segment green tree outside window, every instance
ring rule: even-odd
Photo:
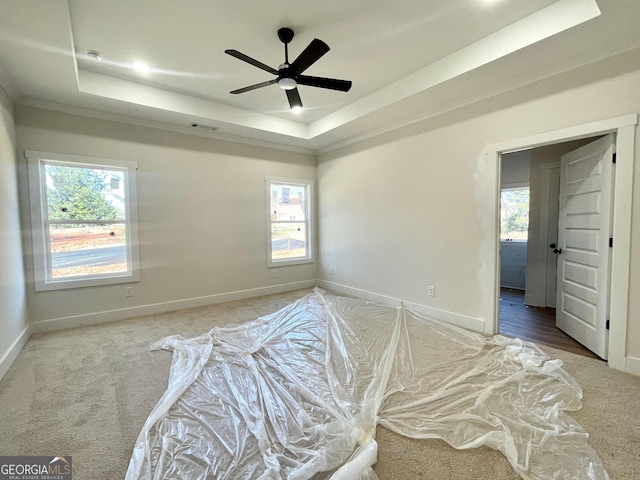
[[[71,220],[101,221],[106,220],[124,220],[123,200],[119,191],[122,184],[122,173],[99,169],[59,166],[50,164],[46,166],[47,180],[47,191],[48,217],[50,221]]]
[[[530,192],[528,187],[524,188],[512,189],[506,189],[501,192],[501,240],[527,240],[528,236],[529,217]]]

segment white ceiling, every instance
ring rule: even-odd
[[[162,0],[0,0],[0,81],[16,103],[87,114],[204,135],[320,151],[495,95],[552,75],[640,47],[640,0],[407,0],[399,2],[384,0],[324,0],[316,3],[291,0],[191,0],[187,3]],[[278,27],[292,27],[296,35],[289,47],[291,61],[315,38],[320,38],[332,48],[304,74],[352,80],[353,88],[347,93],[302,86],[298,87],[305,107],[298,115],[290,111],[285,93],[275,85],[234,96],[229,91],[274,78],[268,73],[223,53],[225,49],[236,49],[276,69],[284,59],[284,47],[277,37]],[[147,74],[139,74],[129,68],[133,61],[143,61],[153,69]],[[87,50],[97,50],[104,56],[100,63],[85,56]],[[190,128],[193,122],[217,127],[215,132]]]

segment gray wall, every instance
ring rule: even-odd
[[[525,290],[527,255],[527,242],[523,242],[501,241],[500,258],[500,276],[501,281],[500,285],[503,287],[521,290]]]
[[[29,149],[132,161],[138,164],[137,174],[141,280],[133,286],[134,297],[125,297],[123,285],[113,285],[44,292],[34,292],[32,262],[27,263],[27,281],[32,320],[38,329],[69,326],[205,304],[306,286],[316,282],[316,264],[279,267],[276,279],[267,267],[267,244],[265,175],[315,180],[315,158],[310,155],[288,152],[94,119],[28,107],[17,107],[18,152]],[[20,157],[20,179],[25,231],[29,232],[28,191],[25,159]],[[31,240],[29,236],[24,243],[27,254],[31,252]]]
[[[5,91],[0,86],[0,255],[0,379],[2,377],[28,337],[28,322],[23,263],[23,252],[21,244],[21,230],[20,225],[16,167],[16,146],[14,112],[14,106]]]

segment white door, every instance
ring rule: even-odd
[[[613,135],[608,135],[561,157],[558,244],[554,251],[558,256],[556,314],[556,326],[603,358],[607,359],[608,333],[610,262],[611,253],[610,242],[612,204],[614,143]]]

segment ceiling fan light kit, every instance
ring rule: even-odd
[[[297,87],[297,83],[295,79],[291,77],[281,76],[279,76],[278,82],[277,82],[280,88],[284,90],[289,90],[293,89]]]
[[[276,76],[274,79],[231,91],[230,94],[240,94],[270,85],[276,84],[286,92],[291,110],[298,111],[303,105],[297,87],[299,85],[303,85],[346,92],[353,86],[351,81],[304,75],[301,74],[330,50],[327,44],[320,40],[315,38],[293,62],[289,64],[288,51],[288,45],[294,37],[294,32],[289,28],[280,28],[277,35],[285,48],[285,62],[279,66],[277,70],[236,50],[230,49],[224,51],[230,55]]]

